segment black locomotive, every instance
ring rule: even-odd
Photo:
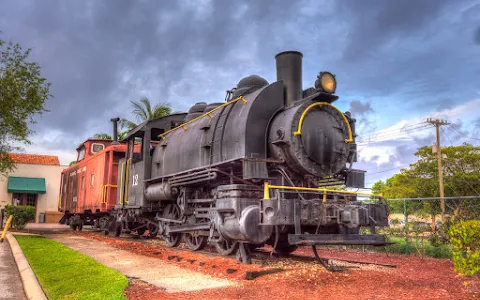
[[[357,158],[355,139],[355,119],[348,113],[343,113],[331,104],[336,100],[336,78],[329,72],[320,72],[313,88],[302,89],[302,54],[293,50],[276,54],[277,81],[271,84],[255,74],[240,80],[235,88],[227,92],[225,102],[208,104],[203,102],[195,103],[187,113],[172,114],[163,118],[143,123],[129,133],[125,139],[128,144],[127,156],[120,161],[117,194],[118,202],[109,220],[102,223],[106,231],[113,231],[118,235],[123,230],[143,233],[148,229],[151,236],[161,235],[169,247],[176,247],[182,239],[191,250],[201,250],[209,242],[215,245],[219,253],[226,255],[237,250],[244,262],[248,261],[248,248],[271,244],[278,253],[291,253],[298,245],[353,244],[384,245],[384,237],[375,233],[375,226],[387,226],[387,206],[381,202],[364,202],[356,200],[359,194],[327,188],[331,185],[340,184],[354,188],[364,188],[364,171],[351,169]],[[360,226],[370,226],[372,233],[367,235],[358,234]]]

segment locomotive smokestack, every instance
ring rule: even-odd
[[[275,56],[276,61],[277,81],[283,80],[285,97],[285,105],[289,105],[298,100],[302,98],[303,91],[302,84],[302,60],[303,54],[297,51],[287,51],[279,53]]]
[[[121,119],[117,118],[112,118],[111,120],[113,123],[113,140],[112,144],[116,144],[117,145],[119,144],[118,139],[118,125],[117,127],[118,121]]]

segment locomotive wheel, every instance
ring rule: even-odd
[[[264,244],[245,244],[246,247],[248,247],[249,251],[255,251],[256,249],[264,247]]]
[[[152,224],[149,224],[147,227],[149,231],[149,237],[152,238],[156,237],[158,233],[159,230],[158,227]]]
[[[163,215],[164,218],[173,219],[178,219],[180,215],[180,210],[177,204],[169,204],[165,207]],[[177,247],[180,242],[182,237],[181,233],[170,233],[169,235],[163,236],[163,238],[166,244],[166,246],[171,247]]]
[[[81,221],[80,224],[77,225],[77,229],[78,231],[82,231],[83,227],[83,221]]]
[[[202,236],[190,233],[186,233],[185,236],[185,241],[188,248],[193,251],[198,251],[204,249],[207,244],[208,240],[206,236]]]
[[[280,242],[274,250],[279,254],[285,255],[290,254],[296,250],[297,250],[298,246],[296,245],[290,245],[287,243],[285,244]]]
[[[73,216],[69,218],[68,225],[69,225],[71,229],[75,231],[76,228],[75,227],[74,223]]]
[[[115,227],[115,237],[119,237],[121,235],[122,231],[122,227],[123,227],[121,222],[116,222]]]
[[[226,256],[230,255],[236,251],[237,251],[238,247],[238,242],[234,242],[226,240],[222,238],[219,241],[215,243],[215,247],[218,253],[222,255],[222,256]]]

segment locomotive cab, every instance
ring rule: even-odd
[[[154,120],[144,122],[128,133],[124,140],[127,144],[127,150],[125,158],[120,161],[118,199],[117,206],[122,207],[145,209],[151,205],[147,203],[144,196],[146,187],[144,182],[151,178],[151,172],[152,158],[155,147],[159,144],[161,140],[160,135],[182,123],[186,115],[185,113],[178,113]]]

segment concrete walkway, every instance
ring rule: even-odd
[[[131,252],[112,247],[103,242],[86,238],[64,234],[43,235],[60,242],[71,248],[89,256],[101,263],[107,266],[117,270],[128,277],[134,277],[166,290],[168,292],[173,292],[194,291],[203,289],[223,287],[235,284],[227,280],[219,279],[203,274],[189,270],[183,269],[179,267],[162,260],[140,255],[136,255]]]
[[[69,226],[67,225],[60,224],[56,223],[28,223],[25,228],[26,230],[34,232],[46,232],[44,233],[51,232],[56,232],[69,231],[71,230]]]
[[[22,281],[15,262],[9,243],[5,240],[4,242],[0,242],[0,299],[17,300],[22,300],[27,299],[24,292]]]

